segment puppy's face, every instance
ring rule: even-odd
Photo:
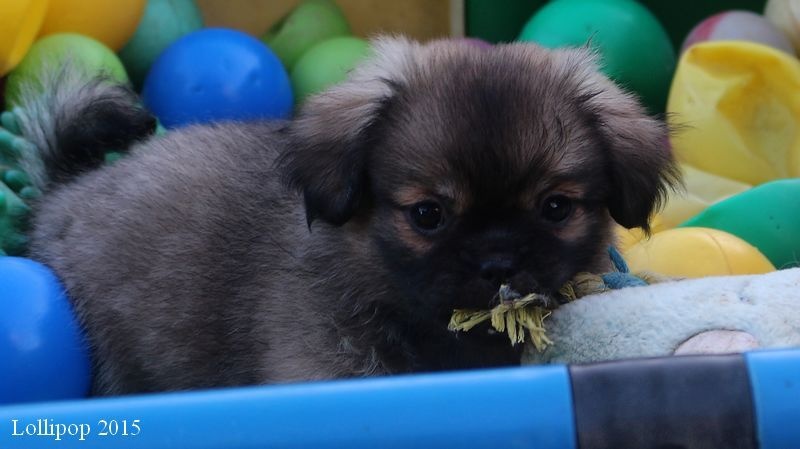
[[[509,283],[518,291],[552,293],[577,272],[605,270],[606,252],[611,240],[612,218],[627,227],[644,226],[674,173],[663,124],[648,117],[635,101],[597,73],[591,55],[582,50],[547,51],[532,45],[508,45],[486,50],[444,41],[423,46],[400,40],[376,42],[376,56],[354,73],[349,81],[309,101],[291,129],[297,146],[283,158],[289,181],[303,191],[309,220],[320,219],[339,226],[356,216],[368,226],[341,227],[341,232],[358,229],[358,238],[371,240],[382,256],[394,285],[411,309],[443,316],[455,308],[488,308],[501,283]]]

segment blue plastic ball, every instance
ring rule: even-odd
[[[292,113],[293,101],[289,78],[279,59],[260,41],[239,31],[213,28],[200,30],[186,35],[169,46],[155,62],[146,78],[142,94],[146,105],[160,120],[166,128],[173,128],[190,124],[229,120],[244,120],[286,118]]]
[[[50,269],[29,259],[14,257],[0,257],[0,404],[80,398],[88,394],[90,386],[90,363],[87,345],[62,286]]]

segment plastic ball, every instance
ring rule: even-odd
[[[346,78],[348,72],[369,54],[370,47],[368,43],[362,39],[351,37],[338,37],[319,43],[306,52],[295,65],[291,73],[291,80],[296,102],[300,103],[308,96],[322,91],[329,86],[342,81]]]
[[[89,36],[102,42],[115,51],[121,49],[134,33],[145,8],[146,0],[50,0],[50,5],[40,31],[41,36],[59,33],[76,33]]]
[[[133,36],[119,53],[120,58],[125,66],[131,79],[135,86],[141,87],[147,73],[158,56],[172,43],[181,37],[189,33],[200,29],[203,25],[203,19],[200,11],[193,0],[149,0],[145,9],[144,14]]]
[[[28,259],[13,257],[0,257],[0,358],[3,362],[0,372],[0,404],[79,398],[87,396],[90,386],[90,364],[87,346],[63,288],[56,277],[47,267]]]
[[[692,29],[684,41],[681,51],[685,51],[690,46],[701,42],[721,40],[740,40],[754,42],[770,46],[794,55],[794,50],[791,43],[787,37],[763,16],[749,11],[728,11],[711,16],[704,20]]]
[[[767,0],[765,7],[764,14],[767,19],[784,33],[788,37],[796,52],[800,50],[800,2],[793,0]]]
[[[282,118],[288,117],[292,111],[293,99],[289,78],[280,61],[262,42],[241,32],[227,29],[204,29],[184,36],[167,48],[155,62],[146,78],[142,94],[146,105],[159,119],[167,129],[190,124],[226,120],[244,120]]]
[[[627,249],[623,254],[633,272],[650,272],[677,277],[699,277],[725,275],[759,274],[774,271],[774,267],[767,258],[754,247],[740,238],[720,230],[697,227],[688,227],[667,230],[653,235]]]
[[[712,205],[702,212],[681,225],[685,227],[707,227],[726,231],[741,238],[759,249],[779,269],[800,265],[800,179],[789,179],[770,182],[753,188]]]
[[[786,53],[764,45],[740,41],[719,41],[698,44],[691,47],[684,53],[678,65],[669,96],[668,111],[670,118],[679,125],[686,124],[671,140],[674,152],[678,160],[708,172],[744,183],[754,185],[776,179],[800,176],[800,62]]]
[[[100,42],[82,35],[68,33],[48,36],[38,40],[16,68],[9,74],[5,92],[7,110],[18,104],[19,90],[22,83],[37,79],[46,71],[57,69],[68,61],[82,70],[89,74],[103,74],[123,83],[128,83],[128,78],[126,72],[121,62],[114,52]]]
[[[654,16],[643,5],[631,0],[556,0],[545,5],[526,23],[518,40],[538,43],[547,48],[584,46],[588,43],[599,50],[602,58],[601,65],[605,74],[628,89],[638,94],[652,112],[663,112],[676,58],[673,46],[665,30]]]
[[[38,33],[47,10],[48,0],[15,0],[2,3],[4,9],[0,17],[0,76],[4,75],[16,66],[25,55]]]
[[[339,36],[346,36],[350,34],[350,28],[342,12],[332,0],[306,0],[301,3],[286,16],[277,22],[262,38],[263,42],[271,48],[283,63],[288,72],[293,70],[295,64],[305,52],[318,43]]]

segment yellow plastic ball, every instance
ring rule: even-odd
[[[87,35],[103,43],[115,51],[120,50],[133,35],[144,12],[146,0],[50,0],[50,5],[40,32],[41,36],[58,33],[75,33]]]
[[[48,0],[11,0],[2,2],[4,10],[0,14],[0,76],[7,74],[20,62],[32,44],[42,24],[47,10]]]
[[[653,235],[648,239],[642,240],[622,253],[633,272],[647,271],[669,276],[694,278],[721,275],[759,274],[775,271],[775,267],[770,262],[758,249],[741,239],[726,232],[708,228],[695,228],[687,227],[667,230]]]
[[[740,41],[718,41],[698,44],[691,47],[683,54],[674,77],[667,108],[671,120],[679,129],[671,142],[678,160],[713,174],[754,185],[776,179],[800,176],[800,61],[783,52],[764,45]]]

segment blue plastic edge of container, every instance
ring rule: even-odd
[[[757,433],[760,449],[797,449],[800,445],[800,349],[784,350],[756,351],[745,354],[751,383],[755,412]]]
[[[56,435],[40,435],[39,428],[50,434],[73,430],[76,435],[61,435],[60,439],[69,446],[85,448],[109,447],[122,448],[285,448],[333,447],[350,449],[379,447],[386,448],[434,447],[471,448],[526,447],[542,449],[566,449],[577,448],[569,373],[565,365],[525,367],[286,385],[257,387],[30,404],[0,407],[0,448],[53,448]]]

